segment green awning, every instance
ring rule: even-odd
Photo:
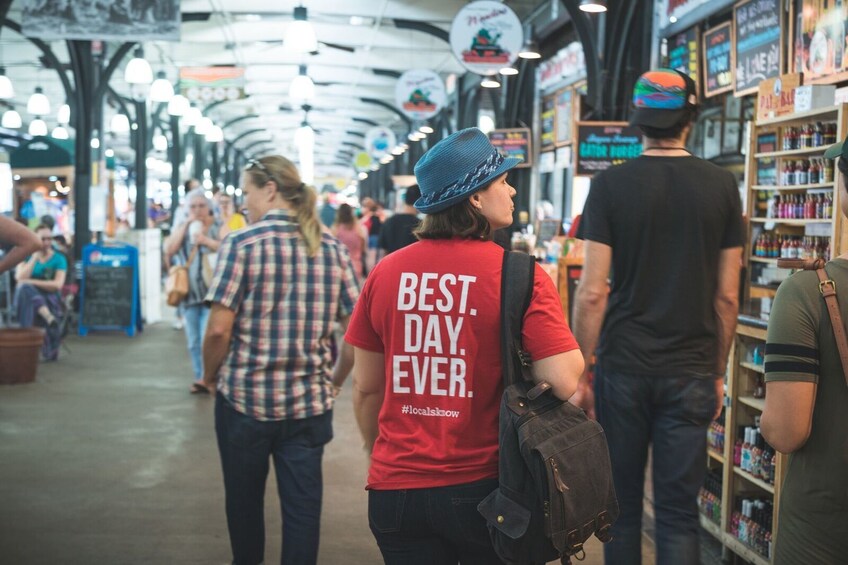
[[[26,142],[10,154],[10,164],[13,169],[61,167],[74,166],[74,143],[70,140],[59,140],[44,136],[38,136]]]

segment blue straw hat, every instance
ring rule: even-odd
[[[522,159],[502,157],[483,132],[477,128],[468,128],[454,133],[433,146],[415,165],[414,171],[422,195],[415,203],[415,208],[422,213],[432,213],[441,211],[464,200],[496,178],[519,164]]]

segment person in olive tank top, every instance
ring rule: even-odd
[[[798,563],[815,563],[819,565],[834,565],[845,563],[848,553],[848,388],[828,313],[819,288],[819,279],[813,271],[799,271],[782,283],[774,299],[769,320],[765,361],[766,398],[761,420],[761,431],[766,440],[778,451],[789,454],[788,466],[781,492],[774,552],[774,565],[790,565]],[[829,278],[835,281],[842,319],[848,319],[848,253],[844,253],[824,266]],[[848,193],[845,188],[848,177],[848,144],[842,142],[831,147],[825,154],[826,159],[838,157],[837,165],[843,180],[839,185],[842,215],[848,215]]]

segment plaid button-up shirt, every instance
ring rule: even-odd
[[[319,415],[331,409],[333,401],[331,379],[332,360],[331,343],[334,322],[351,314],[360,290],[347,251],[341,243],[328,234],[324,234],[317,255],[310,259],[292,213],[278,208],[267,213],[259,222],[231,234],[222,242],[214,279],[206,297],[207,302],[218,303],[236,312],[229,352],[219,371],[219,390],[237,411],[261,421],[304,418]]]

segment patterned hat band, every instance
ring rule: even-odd
[[[465,193],[474,188],[482,181],[486,179],[503,164],[504,159],[498,151],[494,150],[490,156],[473,170],[460,179],[433,193],[423,194],[420,200],[427,205],[448,200],[456,195]]]

